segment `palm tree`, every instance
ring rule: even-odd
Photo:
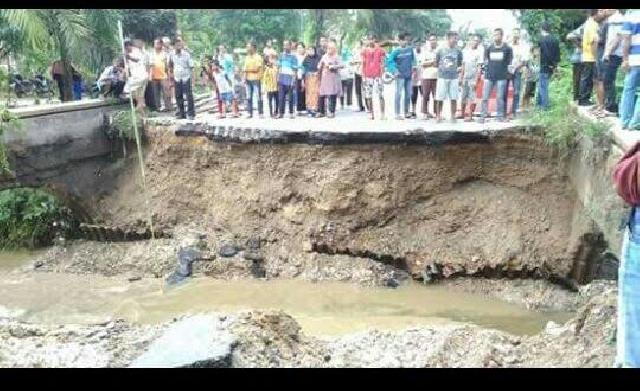
[[[71,58],[81,53],[86,46],[87,40],[91,36],[85,11],[77,9],[41,9],[37,10],[17,9],[10,9],[3,11],[8,24],[19,29],[25,36],[27,43],[34,47],[46,47],[51,44],[56,48],[63,65],[63,72],[62,79],[63,85],[61,101],[67,101],[72,100],[72,71]]]

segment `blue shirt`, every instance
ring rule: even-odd
[[[222,56],[221,55],[220,64],[225,74],[232,80],[233,80],[234,74],[234,63],[233,59],[231,55],[227,53]]]
[[[627,13],[624,24],[622,29],[621,34],[625,36],[631,36],[631,41],[629,53],[629,66],[640,66],[640,11],[636,10],[632,10]]]
[[[413,47],[408,46],[404,48],[398,48],[394,49],[389,57],[391,63],[394,63],[398,73],[399,73],[401,78],[411,78],[412,74],[412,69],[415,62],[415,57]]]
[[[293,85],[294,83],[298,66],[298,62],[296,56],[292,54],[283,53],[280,57],[278,63],[279,69],[278,80],[278,84],[289,86]]]

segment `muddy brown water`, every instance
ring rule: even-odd
[[[429,286],[413,283],[395,289],[363,287],[343,282],[311,282],[300,280],[252,280],[248,279],[229,281],[206,278],[194,278],[177,287],[165,289],[163,279],[144,279],[132,282],[120,277],[37,272],[25,273],[7,272],[7,264],[22,265],[30,258],[24,253],[14,253],[14,259],[5,253],[0,260],[5,261],[4,271],[0,270],[0,316],[12,316],[24,321],[50,324],[79,323],[83,324],[104,322],[117,317],[144,324],[164,322],[185,314],[213,311],[228,312],[257,309],[279,309],[294,316],[306,334],[334,336],[375,328],[382,330],[397,330],[409,327],[443,325],[465,322],[509,332],[518,335],[530,335],[540,332],[549,320],[563,324],[572,314],[564,312],[538,312],[525,309],[520,306],[440,286]]]

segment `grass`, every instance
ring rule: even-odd
[[[607,122],[600,120],[592,120],[579,114],[572,102],[572,77],[570,64],[564,63],[559,66],[549,85],[550,109],[545,111],[537,108],[527,116],[527,120],[530,124],[541,126],[547,143],[556,147],[562,152],[567,153],[575,147],[582,137],[587,137],[591,139],[600,139],[607,136],[610,126]]]

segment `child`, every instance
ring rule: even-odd
[[[529,60],[526,65],[526,69],[525,73],[527,76],[525,88],[522,100],[522,109],[527,110],[530,103],[530,99],[534,97],[536,88],[536,84],[538,80],[540,71],[540,49],[537,47],[531,47],[531,56]]]
[[[267,100],[269,105],[269,109],[271,118],[276,118],[278,111],[278,90],[277,81],[278,69],[276,64],[277,62],[277,56],[274,54],[270,54],[264,70],[263,75],[262,83],[267,94]]]
[[[234,90],[233,92],[232,82],[225,73],[221,69],[219,61],[214,60],[212,64],[212,72],[218,91],[218,95],[221,102],[221,109],[218,118],[222,119],[226,117],[226,108],[234,102],[233,96]],[[233,117],[236,118],[240,116],[237,109],[237,105],[233,105]]]

